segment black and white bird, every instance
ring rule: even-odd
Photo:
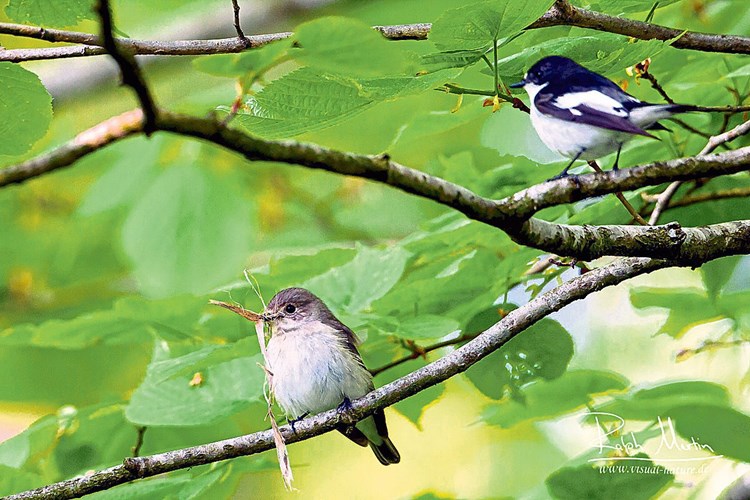
[[[533,65],[525,75],[523,80],[510,86],[516,88],[523,87],[529,95],[531,122],[543,143],[552,150],[572,160],[556,178],[566,177],[568,170],[576,160],[595,160],[616,151],[617,156],[612,169],[617,170],[620,152],[624,143],[639,135],[658,139],[646,130],[668,130],[657,122],[679,113],[700,110],[696,106],[677,104],[654,104],[641,101],[625,92],[617,85],[603,76],[587,69],[568,58],[560,56],[548,56]]]

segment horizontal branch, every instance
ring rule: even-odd
[[[623,35],[643,40],[674,40],[670,46],[677,48],[711,52],[750,54],[750,38],[737,35],[712,34],[682,30],[645,22],[605,14],[576,7],[572,5],[566,0],[558,0],[541,18],[528,27],[531,29],[564,25],[574,26]]]
[[[68,31],[48,29],[32,26],[9,23],[0,23],[0,33],[41,39],[53,42],[66,42],[77,43],[81,45],[32,49],[16,49],[0,50],[0,61],[19,62],[34,60],[81,57],[107,54],[99,37],[92,34]],[[261,47],[269,43],[291,37],[293,32],[252,35],[246,36],[244,42],[237,37],[205,40],[190,40],[158,41],[118,38],[116,42],[135,55],[160,55],[167,56],[204,55],[234,53]],[[421,40],[426,39],[431,26],[428,22],[403,25],[377,26],[373,27],[387,38],[393,40]]]
[[[684,228],[675,222],[659,226],[630,226],[626,225],[606,226],[577,226],[550,223],[533,217],[525,222],[518,230],[506,231],[517,243],[586,261],[609,255],[632,256],[648,255],[657,258],[665,258],[689,266],[698,266],[703,262],[706,255],[714,255],[718,247],[723,248],[726,253],[719,256],[743,254],[750,240],[750,220],[744,220],[720,223],[702,227]]]
[[[473,219],[501,229],[519,243],[563,256],[570,256],[585,260],[605,255],[646,256],[677,259],[692,262],[695,256],[692,245],[702,245],[701,239],[707,234],[718,237],[729,226],[717,225],[706,228],[680,228],[674,225],[650,227],[615,226],[566,226],[529,218],[543,208],[616,192],[644,187],[678,179],[684,180],[730,174],[750,169],[750,147],[710,155],[659,162],[623,170],[581,175],[574,179],[563,179],[536,185],[500,201],[485,198],[461,186],[394,162],[386,155],[363,155],[333,150],[318,145],[287,141],[273,141],[256,138],[236,129],[226,127],[214,119],[195,117],[160,111],[155,124],[158,130],[205,140],[240,154],[249,160],[281,162],[374,180],[450,207]],[[43,157],[0,170],[0,186],[13,182],[18,182],[66,166],[95,149],[77,139],[73,145],[67,144]],[[137,115],[124,114],[118,117],[125,128],[119,133],[105,129],[102,146],[141,129],[131,119]],[[732,229],[744,231],[744,221]],[[96,128],[80,135],[88,138]]]
[[[447,355],[352,402],[350,410],[344,413],[331,410],[296,423],[294,433],[289,425],[279,428],[287,444],[305,440],[332,430],[340,423],[350,424],[466,370],[541,319],[569,304],[604,288],[618,284],[630,278],[670,266],[668,260],[638,259],[624,259],[582,275],[542,295],[513,311],[476,338]],[[126,458],[123,464],[90,474],[7,497],[10,500],[53,498],[60,499],[72,498],[111,488],[127,482],[168,472],[243,456],[256,454],[274,448],[272,432],[268,430],[248,435],[184,449],[149,456]]]
[[[564,25],[581,27],[618,34],[644,40],[674,40],[672,47],[702,51],[750,54],[750,38],[736,35],[711,34],[681,30],[609,15],[575,7],[564,1],[558,1],[543,16],[527,28],[532,29]],[[0,51],[0,61],[19,62],[33,60],[89,56],[105,54],[100,38],[93,34],[53,29],[10,23],[0,23],[0,34],[41,39],[52,42],[62,42],[82,44],[77,46],[30,49],[12,49]],[[270,42],[291,37],[291,32],[247,36],[244,41],[236,37],[206,40],[154,41],[120,38],[117,42],[135,55],[202,55],[239,52],[260,47]],[[429,22],[403,25],[375,26],[386,38],[393,40],[425,40],[431,29]]]

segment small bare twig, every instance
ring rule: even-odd
[[[720,146],[750,132],[750,119],[732,129],[716,136],[712,136],[706,145],[697,156],[704,156],[711,153]],[[666,210],[677,191],[684,181],[673,181],[657,198],[656,203],[649,219],[649,225],[656,225],[662,213]]]
[[[667,93],[664,89],[659,83],[655,76],[647,70],[641,72],[640,75],[643,79],[644,78],[650,82],[652,87],[659,93],[666,102],[670,104],[674,104],[675,102]]]
[[[234,17],[234,26],[237,33],[238,37],[245,45],[245,47],[249,48],[251,44],[245,35],[241,27],[240,16],[240,8],[238,0],[232,0],[233,9]]]
[[[144,441],[144,437],[147,427],[145,426],[139,426],[135,428],[137,432],[137,437],[135,445],[131,448],[132,453],[131,457],[138,457],[142,446]]]
[[[108,0],[98,0],[95,9],[100,19],[101,25],[101,38],[104,47],[119,66],[123,84],[132,88],[138,98],[143,114],[143,131],[147,136],[156,131],[156,105],[136,62],[132,55],[121,49],[114,37],[112,18]]]
[[[614,193],[617,198],[630,214],[636,222],[642,225],[646,225],[648,224],[635,209],[624,196],[621,192],[616,192]],[[603,171],[595,160],[586,162],[597,172],[601,173]]]
[[[411,360],[413,360],[425,355],[425,354],[441,348],[466,342],[478,336],[480,334],[477,333],[473,334],[463,334],[456,338],[443,341],[424,347],[420,347],[417,349],[410,349],[412,353],[377,368],[369,370],[374,377],[375,376],[385,371],[400,365]]]

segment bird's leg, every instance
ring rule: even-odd
[[[620,144],[617,150],[616,157],[612,170],[615,171],[619,170],[619,165],[618,167],[620,155],[622,146],[622,144]]]
[[[299,422],[308,416],[310,412],[306,412],[300,416],[296,418],[291,420],[287,419],[287,421],[291,427],[294,434],[295,433],[296,434],[295,424]]]
[[[570,162],[563,170],[560,174],[549,179],[547,181],[551,181],[567,177],[569,176],[568,171],[572,166],[578,159],[584,151],[585,150],[580,150],[576,155]]]
[[[348,397],[344,397],[343,401],[342,402],[336,409],[340,412],[346,412],[350,410],[352,406],[350,399]]]

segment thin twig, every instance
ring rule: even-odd
[[[613,193],[630,214],[636,222],[642,225],[647,225],[647,223],[624,196],[621,191],[617,191]],[[598,173],[603,173],[603,171],[595,160],[586,162]]]
[[[750,119],[728,131],[710,138],[706,145],[697,156],[704,156],[711,153],[720,146],[750,132]],[[656,225],[661,215],[667,208],[683,181],[679,180],[671,183],[658,197],[653,210],[649,219],[649,225]]]
[[[108,0],[97,0],[95,9],[100,19],[101,27],[101,37],[104,47],[119,66],[123,84],[131,87],[137,97],[143,112],[143,131],[147,136],[156,130],[156,105],[136,62],[132,55],[119,47],[113,35],[113,27],[111,13]]]
[[[646,79],[650,82],[652,87],[659,93],[666,102],[670,104],[674,104],[675,102],[666,92],[664,89],[659,83],[655,76],[653,75],[647,70],[641,72],[640,76]]]
[[[475,338],[480,334],[475,333],[473,334],[463,334],[453,339],[443,341],[424,347],[412,350],[411,354],[395,360],[377,368],[369,370],[374,377],[375,376],[383,372],[406,362],[416,359],[425,354],[441,348],[466,342]]]
[[[132,448],[132,457],[138,457],[142,446],[144,441],[144,437],[147,427],[145,426],[136,426],[137,435],[136,444]]]
[[[240,8],[238,0],[232,0],[234,19],[234,26],[237,33],[238,37],[242,42],[246,48],[250,47],[250,42],[245,35],[241,27],[240,16]]]
[[[745,187],[743,188],[737,188],[704,193],[688,196],[684,196],[678,200],[673,201],[669,204],[668,209],[696,204],[710,201],[714,201],[726,199],[750,197],[750,188]]]

